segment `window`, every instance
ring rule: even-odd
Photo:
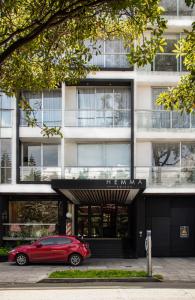
[[[131,101],[130,94],[130,89],[123,87],[116,88],[102,87],[98,87],[96,88],[78,88],[78,103],[79,115],[78,120],[79,124],[78,125],[82,127],[88,126],[107,127],[125,127],[130,126],[130,105]]]
[[[164,7],[165,11],[164,15],[177,16],[190,16],[195,15],[195,8],[188,7],[185,2],[185,0],[161,0],[161,1],[160,5]]]
[[[101,40],[97,41],[95,45],[87,40],[86,45],[91,49],[92,55],[92,59],[89,64],[100,66],[99,67],[112,69],[113,68],[131,68],[132,70],[132,66],[130,66],[127,56],[128,50],[126,49],[125,48],[122,40],[118,40],[117,39],[113,40],[104,40],[106,41]]]
[[[58,159],[59,145],[54,144],[50,144],[30,143],[24,143],[22,144],[23,154],[23,165],[26,166],[33,166],[54,167],[59,165]]]
[[[61,124],[61,108],[62,102],[61,91],[59,90],[55,90],[53,91],[36,92],[36,93],[31,92],[27,92],[23,93],[24,96],[26,100],[27,100],[34,111],[32,115],[33,118],[34,116],[37,120],[37,124],[38,123],[40,127],[43,123],[50,127],[60,126]],[[21,121],[21,125],[24,126],[26,125],[25,120],[25,116],[23,112],[21,112],[22,116]]]
[[[52,179],[56,179],[60,178],[61,174],[60,164],[60,145],[54,144],[29,143],[22,143],[22,148],[21,157],[22,165],[20,169],[20,181],[49,181]]]
[[[175,48],[175,46],[174,46],[180,38],[182,36],[179,34],[168,34],[164,36],[166,40],[167,45],[164,48],[164,52],[162,53],[157,53],[151,66],[151,70],[154,71],[163,71],[170,72],[168,71],[176,72],[185,71],[183,64],[182,58],[180,57],[176,58],[176,53],[172,52]]]
[[[153,166],[179,166],[180,164],[180,147],[179,143],[172,144],[172,143],[154,143],[152,144],[153,156]]]
[[[78,216],[77,223],[77,234],[86,237],[98,238],[101,237],[109,238],[114,237],[121,238],[128,237],[128,208],[125,206],[119,206],[111,204],[99,206],[79,206],[77,212]]]
[[[182,143],[181,150],[181,163],[182,167],[195,167],[195,143]]]
[[[4,128],[8,127],[12,127],[12,111],[11,113],[12,105],[12,98],[7,96],[7,95],[1,92],[0,93],[0,127],[4,127]]]
[[[11,139],[0,139],[0,150],[1,164],[0,181],[2,183],[11,183],[11,167],[12,163],[11,152]]]
[[[72,241],[70,239],[62,237],[58,238],[56,238],[56,243],[57,245],[61,245],[70,244]]]
[[[92,166],[90,167],[101,166],[113,167],[120,166],[130,166],[130,144],[114,143],[113,144],[109,143],[107,144],[78,144],[78,166]]]
[[[43,246],[52,245],[56,245],[57,243],[57,239],[55,238],[46,238],[48,239],[43,239],[38,243],[41,244]]]

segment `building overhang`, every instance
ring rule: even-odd
[[[129,204],[134,200],[138,193],[143,192],[146,187],[146,179],[116,179],[118,180],[108,179],[103,180],[93,179],[90,180],[86,179],[59,179],[51,181],[51,187],[57,192],[64,195],[67,198],[73,203],[76,204],[90,205],[110,204],[110,203],[123,205]]]

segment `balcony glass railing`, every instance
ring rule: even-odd
[[[49,127],[58,127],[62,125],[62,110],[56,109],[52,109],[54,110],[36,110],[32,113],[30,117],[33,119],[36,119],[36,121],[39,126],[43,126],[43,124],[44,124]],[[25,112],[21,110],[20,113],[20,126],[23,127],[27,127],[28,125],[28,124],[25,117]]]
[[[135,178],[139,178],[146,179],[147,187],[153,188],[158,187],[166,187],[168,188],[173,187],[177,187],[194,186],[195,182],[195,167],[175,167],[169,166],[167,167],[136,167],[135,170]]]
[[[35,240],[43,236],[47,236],[52,235],[57,233],[57,224],[53,223],[4,223],[3,226],[3,239],[6,240]]]
[[[51,181],[51,179],[60,179],[61,177],[61,168],[59,167],[42,167],[28,166],[26,167],[20,167],[20,180],[23,181]]]
[[[116,69],[124,68],[133,69],[133,68],[132,64],[131,66],[127,58],[127,55],[125,54],[117,53],[119,54],[114,53],[116,54],[106,54],[92,55],[92,59],[90,60],[89,65],[93,65],[97,66],[101,68],[118,68]]]
[[[131,120],[130,119],[130,110],[126,109],[119,109],[117,110],[66,110],[65,113],[65,117],[64,126],[71,127],[130,127]]]
[[[68,179],[126,179],[130,178],[130,168],[128,167],[124,167],[120,166],[122,167],[66,167],[65,170],[65,178]]]
[[[172,111],[152,111],[147,110],[143,111],[137,111],[136,113],[137,125],[138,130],[144,131],[155,130],[160,130],[171,129],[175,130],[179,129],[181,132],[181,129],[186,130],[195,130],[195,114],[188,114],[184,113],[182,114],[178,112]]]

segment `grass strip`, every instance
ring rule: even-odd
[[[78,270],[67,270],[65,271],[58,271],[52,272],[49,276],[49,278],[128,278],[137,277],[147,277],[147,273],[144,271],[139,271],[133,270],[129,271],[125,270],[82,270],[84,271]]]

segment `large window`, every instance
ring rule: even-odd
[[[165,71],[169,72],[170,71],[175,72],[175,71],[179,72],[181,71],[185,71],[181,57],[176,57],[176,53],[172,52],[175,48],[175,46],[174,46],[180,38],[180,34],[166,34],[165,37],[167,45],[164,48],[164,52],[162,53],[157,53],[152,64],[151,69],[153,71]]]
[[[24,98],[28,101],[30,105],[33,110],[32,117],[34,117],[37,119],[37,123],[41,126],[45,124],[49,127],[61,126],[61,120],[62,110],[61,112],[62,102],[61,92],[60,90],[56,90],[54,91],[47,91],[36,93],[28,92],[24,93]],[[25,120],[25,116],[23,112],[21,112],[22,116],[21,117],[21,125],[23,126],[27,125]]]
[[[130,106],[131,100],[130,95],[130,91],[128,88],[118,87],[111,88],[109,87],[98,87],[96,88],[78,88],[78,98],[79,122],[78,126],[86,126],[109,127],[125,127],[130,126]]]
[[[78,144],[78,166],[85,166],[92,167],[97,166],[99,167],[104,166],[108,167],[125,166],[130,166],[130,144],[114,143],[109,143],[107,144]]]
[[[188,7],[185,2],[185,0],[161,0],[161,1],[160,5],[164,7],[165,11],[164,15],[177,16],[191,16],[195,15],[195,8]]]
[[[5,233],[5,237],[12,239],[24,239],[28,238],[35,239],[44,236],[51,235],[57,233],[58,215],[58,201],[42,201],[36,200],[22,201],[9,201],[9,222],[4,224]]]
[[[12,127],[12,98],[7,96],[7,95],[3,94],[5,93],[0,92],[0,127]]]
[[[49,181],[55,178],[59,178],[61,170],[60,167],[60,145],[56,144],[51,144],[31,143],[22,143],[22,157],[21,162],[22,160],[21,173],[21,181]]]
[[[77,219],[77,234],[86,237],[98,238],[99,237],[112,238],[110,237],[119,238],[123,238],[128,237],[128,210],[126,206],[118,206],[111,204],[100,206],[79,206],[77,213],[78,214]]]
[[[12,163],[11,154],[11,139],[0,139],[0,153],[1,161],[0,178],[0,182],[3,183],[11,183],[11,167]]]
[[[94,46],[94,44],[89,42],[89,41],[86,42],[87,46],[91,49],[92,55],[92,59],[89,64],[100,66],[99,67],[112,69],[113,68],[132,68],[129,63],[127,56],[128,51],[125,48],[122,40],[118,40],[116,39],[114,40],[108,40],[102,41],[104,40],[99,40]]]
[[[180,164],[180,147],[179,143],[174,143],[176,144],[170,143],[156,143],[152,145],[153,151],[153,166],[179,166]]]
[[[34,166],[53,167],[57,167],[59,164],[59,160],[57,159],[61,156],[59,156],[60,145],[53,144],[27,143],[23,143],[22,146],[23,157],[22,158],[23,162],[23,166]]]

